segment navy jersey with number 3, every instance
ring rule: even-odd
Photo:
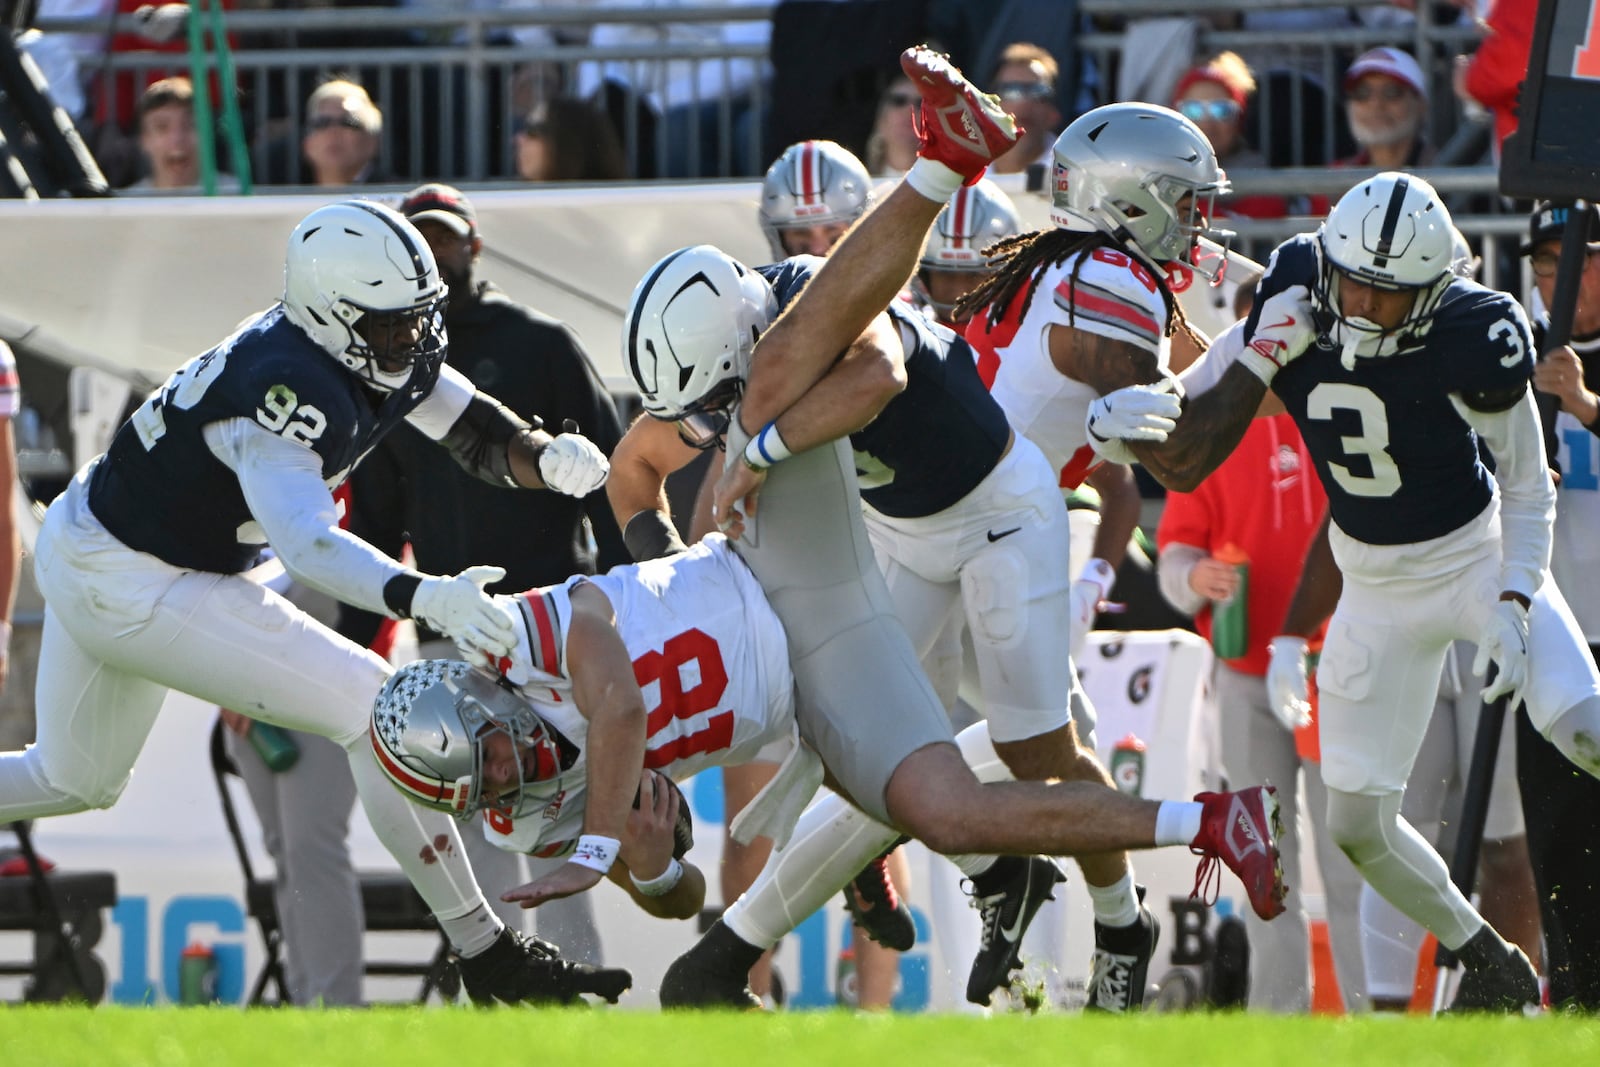
[[[438,376],[422,376],[374,404],[356,378],[286,318],[280,304],[257,317],[211,350],[183,365],[132,414],[94,470],[89,493],[90,508],[108,531],[125,544],[181,568],[235,574],[252,566],[263,546],[235,474],[213,454],[204,439],[205,426],[237,418],[248,419],[315,452],[329,488],[341,483],[358,460],[425,397]]]
[[[1525,313],[1508,295],[1459,278],[1449,285],[1419,346],[1388,357],[1356,357],[1354,370],[1342,366],[1340,350],[1323,336],[1276,375],[1272,387],[1296,421],[1326,489],[1334,522],[1352,538],[1374,545],[1415,543],[1447,535],[1480,514],[1493,496],[1492,476],[1480,459],[1477,437],[1452,404],[1451,396],[1504,395],[1526,385],[1531,376],[1533,346]],[[1264,299],[1294,285],[1314,287],[1319,267],[1314,237],[1302,236],[1280,245],[1268,267],[1244,336],[1252,337]]]

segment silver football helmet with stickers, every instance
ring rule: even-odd
[[[1432,186],[1418,176],[1387,171],[1357,184],[1337,202],[1317,232],[1316,242],[1320,260],[1318,278],[1313,290],[1313,308],[1333,345],[1357,356],[1386,356],[1415,347],[1428,330],[1446,290],[1457,275],[1453,269],[1458,259],[1452,218]],[[1343,315],[1339,287],[1345,277],[1378,289],[1413,292],[1413,303],[1402,322],[1388,329],[1365,318]]]
[[[727,427],[731,410],[741,394],[755,343],[779,313],[777,297],[767,279],[711,245],[699,245],[676,250],[651,267],[632,294],[623,325],[623,356],[639,391],[645,412],[658,419],[677,422],[683,439],[699,448],[711,447]]]
[[[391,391],[404,387],[418,370],[430,375],[443,362],[445,351],[444,307],[446,290],[428,243],[408,220],[386,206],[371,201],[349,200],[319,208],[304,218],[291,235],[285,263],[284,309],[289,319],[341,364],[377,390]]]
[[[924,271],[939,272],[990,273],[986,250],[1000,240],[1017,235],[1021,228],[1019,214],[1008,195],[990,180],[983,179],[973,185],[960,188],[936,219],[920,257],[918,273],[913,276],[911,287],[918,297],[943,320],[950,319],[954,304],[936,301],[928,290]]]
[[[1191,121],[1170,108],[1131,102],[1099,106],[1073,121],[1055,141],[1051,219],[1057,226],[1072,230],[1098,230],[1134,250],[1154,268],[1170,261],[1183,261],[1208,279],[1216,273],[1196,264],[1195,243],[1203,235],[1226,248],[1233,234],[1210,228],[1217,197],[1231,190],[1206,135]],[[1207,258],[1208,263],[1226,263],[1224,258]]]
[[[759,219],[776,259],[786,259],[792,254],[783,246],[780,230],[837,223],[848,224],[864,214],[872,199],[872,182],[866,167],[854,154],[831,140],[807,140],[789,146],[767,171],[763,181]]]
[[[532,706],[507,685],[483,671],[459,661],[433,660],[409,663],[389,678],[373,705],[370,736],[375,756],[385,775],[401,792],[422,806],[463,818],[489,808],[525,808],[530,804],[543,805],[559,791],[563,765],[560,745]],[[484,787],[485,747],[496,734],[511,741],[518,781],[516,789],[490,796]]]

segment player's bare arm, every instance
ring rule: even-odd
[[[758,343],[739,418],[747,431],[756,431],[786,411],[827,373],[835,355],[852,343],[899,293],[914,271],[926,232],[944,206],[901,184],[880,204],[870,210],[831,251],[828,261]]]
[[[673,424],[642,414],[628,430],[613,451],[610,474],[606,486],[609,502],[630,552],[637,559],[654,558],[683,548],[671,520],[666,488],[666,477],[693,461],[699,453],[682,440]]]
[[[777,420],[777,433],[791,452],[801,452],[846,436],[868,425],[906,386],[905,349],[898,331],[887,313],[879,313],[825,376]],[[755,515],[757,497],[764,474],[741,462],[730,464],[720,475],[713,494],[712,513],[728,536],[737,537],[742,529],[741,501],[749,516]]]
[[[1090,471],[1085,480],[1101,496],[1100,520],[1094,539],[1093,556],[1109,564],[1113,572],[1121,566],[1130,539],[1138,523],[1141,501],[1131,468],[1123,464],[1105,463]]]
[[[503,900],[520,902],[524,908],[593,888],[615,859],[615,851],[594,866],[581,862],[586,839],[606,839],[615,850],[623,835],[645,757],[646,713],[644,698],[635,679],[632,661],[616,627],[612,604],[599,589],[585,582],[571,591],[572,616],[568,626],[566,661],[571,678],[574,705],[588,722],[586,802],[579,854],[552,873],[502,895]]]
[[[1321,526],[1308,547],[1300,578],[1288,608],[1280,634],[1309,638],[1331,617],[1342,590],[1342,574],[1333,558],[1329,537],[1331,516],[1325,516]]]
[[[1267,393],[1267,387],[1257,375],[1240,363],[1228,369],[1213,388],[1202,394],[1185,398],[1182,415],[1167,440],[1161,443],[1130,442],[1129,447],[1151,474],[1168,489],[1187,492],[1195,489],[1236,447]]]
[[[1154,353],[1133,343],[1106,337],[1083,330],[1052,326],[1049,332],[1049,348],[1051,361],[1059,372],[1070,379],[1088,384],[1101,396],[1127,386],[1155,384],[1163,379]]]
[[[682,793],[670,785],[659,772],[645,769],[639,779],[638,802],[629,814],[618,858],[608,877],[628,894],[640,908],[655,917],[669,919],[690,919],[698,916],[705,903],[705,880],[703,872],[691,863],[678,860],[679,873],[672,871]],[[678,879],[664,893],[646,893],[639,885],[668,884],[674,876]]]

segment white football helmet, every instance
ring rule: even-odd
[[[1313,307],[1329,325],[1325,331],[1336,346],[1353,355],[1384,356],[1410,348],[1427,332],[1444,293],[1456,276],[1452,269],[1457,257],[1453,219],[1433,188],[1421,178],[1398,172],[1384,172],[1356,185],[1337,202],[1317,232],[1317,246],[1321,262],[1318,280],[1313,292]],[[1413,305],[1400,325],[1387,329],[1367,319],[1342,314],[1338,286],[1345,275],[1377,289],[1414,291]]]
[[[1073,121],[1056,140],[1051,221],[1069,230],[1099,230],[1138,254],[1153,268],[1178,259],[1208,278],[1214,274],[1196,265],[1193,251],[1197,238],[1205,236],[1226,248],[1232,233],[1210,229],[1216,198],[1231,189],[1205,134],[1192,122],[1170,108],[1131,102],[1099,106]],[[1193,197],[1180,218],[1178,204],[1186,197]]]
[[[491,808],[542,806],[559,791],[563,763],[561,747],[536,711],[511,688],[484,672],[461,661],[433,660],[411,662],[388,679],[373,706],[369,733],[376,758],[387,777],[409,798],[428,808],[463,817]],[[486,795],[483,786],[484,742],[497,732],[508,736],[517,753],[518,789],[502,795]]]
[[[428,243],[408,220],[386,206],[371,201],[349,200],[319,208],[304,218],[291,235],[285,263],[284,305],[287,316],[327,352],[373,387],[387,392],[404,387],[418,369],[431,375],[443,361],[446,341],[443,313],[446,291]]]
[[[678,422],[686,440],[698,447],[709,447],[726,428],[730,410],[741,394],[756,341],[779,313],[778,301],[767,279],[711,245],[697,245],[675,251],[651,267],[632,294],[623,325],[624,358],[641,396],[644,411],[658,419]]]
[[[827,140],[807,140],[791,145],[769,168],[763,181],[759,219],[777,260],[787,258],[791,253],[784,248],[779,231],[787,228],[852,222],[865,212],[871,201],[872,185],[868,171],[857,157],[837,143]]]
[[[1020,218],[1012,202],[1005,192],[987,178],[971,186],[963,186],[940,212],[930,233],[919,261],[919,270],[912,280],[912,289],[941,319],[949,320],[954,305],[935,301],[928,290],[922,271],[991,273],[985,250],[1003,238],[1014,236],[1020,232]]]

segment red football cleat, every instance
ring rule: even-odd
[[[1219,861],[1233,871],[1244,886],[1255,913],[1263,919],[1271,919],[1285,911],[1286,889],[1277,842],[1283,831],[1274,787],[1265,785],[1236,792],[1200,793],[1194,799],[1204,805],[1201,830],[1190,846],[1191,852],[1202,857],[1191,898],[1203,896],[1207,905],[1215,902],[1220,885]]]
[[[918,45],[902,53],[900,66],[924,99],[914,121],[921,143],[919,155],[941,162],[964,177],[968,186],[979,180],[988,164],[1011,148],[1023,131],[1003,108],[998,97],[979,92],[945,56]]]

